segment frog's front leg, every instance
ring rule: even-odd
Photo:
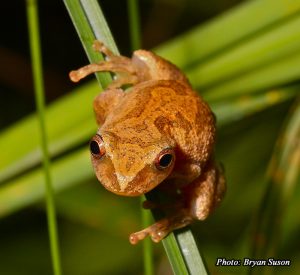
[[[207,165],[202,175],[189,185],[183,191],[184,196],[186,196],[189,201],[189,205],[190,213],[195,219],[201,220],[205,220],[208,216],[219,204],[224,196],[226,189],[225,178],[223,168],[217,165],[211,160]]]
[[[94,50],[103,53],[107,58],[107,60],[96,63],[91,64],[70,72],[69,77],[73,82],[77,82],[89,75],[93,73],[98,72],[106,71],[116,73],[117,77],[111,83],[108,88],[119,88],[123,85],[127,84],[131,84],[133,85],[137,83],[138,79],[136,69],[133,65],[131,59],[123,56],[114,55],[102,42],[96,40],[93,44]]]
[[[182,228],[190,224],[195,220],[205,220],[208,216],[219,203],[223,197],[226,189],[223,171],[212,162],[209,162],[202,175],[182,190],[182,200],[187,203],[178,204],[182,208],[174,207],[174,213],[158,221],[154,224],[141,231],[131,234],[129,239],[132,244],[135,244],[149,235],[155,243],[161,240],[172,231],[176,229]]]
[[[134,51],[132,58],[130,58],[113,54],[101,41],[94,41],[93,46],[94,50],[100,52],[106,56],[106,60],[101,62],[88,65],[74,71],[71,71],[69,75],[72,81],[77,82],[88,75],[97,72],[107,71],[115,73],[117,77],[112,82],[109,86],[109,88],[120,88],[126,84],[133,85],[150,80],[171,80],[179,82],[187,87],[191,89],[189,82],[186,77],[177,67],[166,60],[149,51],[141,50]]]

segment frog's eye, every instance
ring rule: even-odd
[[[157,169],[162,170],[167,168],[170,167],[173,162],[175,158],[174,151],[171,149],[163,149],[158,155],[155,160],[155,165]]]
[[[100,158],[99,159],[105,155],[105,149],[103,140],[101,136],[97,134],[91,139],[90,144],[90,151],[92,155],[96,158]]]

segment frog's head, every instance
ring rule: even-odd
[[[93,137],[90,143],[91,159],[97,178],[105,188],[114,193],[125,196],[137,196],[146,193],[154,188],[170,175],[174,166],[175,160],[174,150],[167,141],[162,140],[146,144],[138,137],[127,139],[121,138],[111,133],[105,132],[97,134]]]

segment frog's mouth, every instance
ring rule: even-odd
[[[150,191],[158,185],[165,179],[167,175],[162,175],[162,173],[157,174],[157,172],[150,165],[145,167],[140,171],[134,177],[119,175],[114,174],[114,183],[106,185],[103,178],[102,184],[110,191],[119,195],[126,196],[138,196],[146,193]]]
[[[145,166],[142,170],[138,172],[136,176],[134,177],[124,185],[124,188],[119,191],[121,191],[120,195],[131,196],[138,196],[146,193],[150,191],[162,182],[166,177],[167,176],[161,175],[161,173],[157,174],[157,171],[154,169],[149,165]]]
[[[146,193],[150,191],[162,182],[170,173],[172,169],[167,169],[163,171],[159,171],[152,165],[147,165],[134,176],[122,175],[118,175],[114,169],[109,158],[102,159],[96,166],[93,162],[94,169],[98,179],[105,188],[110,191],[116,194],[124,196],[138,196]]]

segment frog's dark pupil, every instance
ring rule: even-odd
[[[172,154],[164,154],[159,160],[159,165],[164,168],[166,167],[171,163],[172,159]]]
[[[96,155],[100,154],[100,150],[99,146],[97,142],[93,140],[93,141],[90,142],[90,150],[92,154]]]

